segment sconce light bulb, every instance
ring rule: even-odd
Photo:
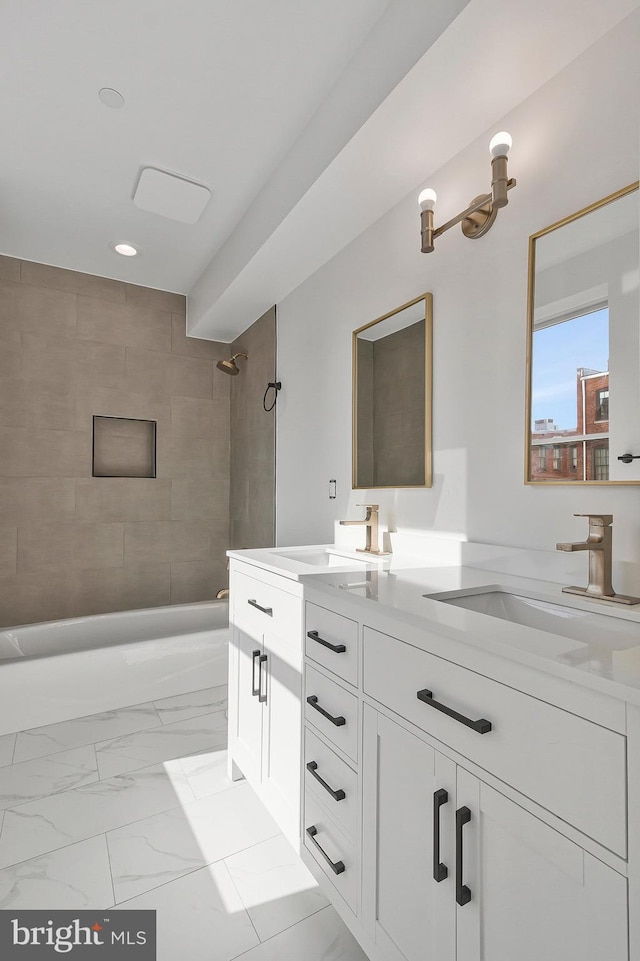
[[[433,210],[437,199],[437,193],[431,188],[425,188],[420,193],[418,197],[418,201],[421,211],[429,210]]]
[[[512,144],[512,137],[507,131],[501,131],[492,138],[489,145],[490,154],[492,159],[502,156],[507,156]]]

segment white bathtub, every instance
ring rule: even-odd
[[[117,708],[224,684],[227,680],[228,634],[228,604],[225,600],[102,615],[0,629],[0,735]]]

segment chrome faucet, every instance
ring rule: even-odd
[[[557,543],[556,549],[569,552],[580,551],[589,551],[589,582],[586,588],[571,586],[562,588],[563,592],[587,596],[607,601],[628,604],[640,604],[640,598],[617,594],[613,588],[611,579],[612,565],[612,529],[613,515],[574,514],[575,517],[589,517],[589,531],[586,541],[571,543]]]
[[[366,515],[364,520],[342,520],[338,523],[343,526],[366,526],[366,543],[364,548],[357,548],[357,551],[377,555],[385,555],[390,553],[390,552],[379,549],[378,543],[379,533],[379,505],[375,504],[358,505],[366,508]]]

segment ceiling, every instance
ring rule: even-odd
[[[0,7],[0,116],[5,143],[0,159],[0,251],[9,255],[188,294],[190,333],[230,341],[271,305],[279,301],[391,207],[638,6],[636,0],[442,0],[220,0],[146,0],[88,3],[84,0],[4,0]],[[206,185],[213,196],[196,224],[180,223],[135,207],[131,198],[143,165],[154,166]],[[101,87],[115,87],[126,99],[121,110],[103,106],[97,95]],[[140,257],[120,258],[108,244],[127,241],[140,247]],[[486,68],[475,70],[479,48]]]

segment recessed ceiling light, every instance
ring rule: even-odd
[[[105,87],[98,90],[98,96],[102,103],[111,108],[116,109],[122,108],[125,104],[125,100],[121,93],[113,88]]]
[[[132,257],[139,254],[139,249],[130,244],[122,242],[111,242],[109,245],[114,252],[126,257]]]

